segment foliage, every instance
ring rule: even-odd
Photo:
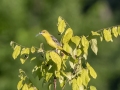
[[[19,58],[17,57],[20,56],[21,65],[22,64],[24,64],[28,58],[30,61],[35,60],[39,59],[35,56],[34,56],[30,58],[29,56],[32,54],[38,53],[44,55],[42,58],[40,63],[33,68],[32,72],[35,76],[39,77],[40,80],[43,79],[43,83],[48,83],[48,89],[52,89],[51,88],[52,83],[54,86],[54,89],[56,90],[56,80],[58,80],[60,85],[63,90],[67,82],[68,83],[72,86],[72,89],[75,90],[84,90],[88,89],[92,90],[96,90],[96,87],[91,85],[89,87],[88,83],[90,82],[91,77],[95,79],[97,78],[97,74],[94,69],[87,61],[88,54],[88,50],[90,47],[92,51],[97,55],[98,50],[97,43],[97,38],[100,38],[101,41],[105,40],[105,41],[109,42],[113,42],[113,38],[111,37],[118,37],[119,34],[120,36],[120,28],[119,26],[115,26],[110,28],[107,28],[96,31],[91,31],[91,34],[87,36],[81,35],[83,36],[77,36],[73,34],[73,30],[69,26],[62,17],[58,17],[58,22],[57,27],[58,25],[58,30],[62,36],[61,39],[61,43],[63,48],[68,54],[65,53],[59,50],[48,50],[46,51],[42,48],[43,44],[41,43],[39,48],[37,47],[32,46],[31,48],[25,47],[16,43],[17,42],[11,41],[10,45],[11,45],[13,49],[13,53],[12,55],[13,59]],[[37,90],[37,89],[33,84],[29,78],[27,76],[24,71],[20,69],[19,71],[20,73],[19,78],[20,76],[20,81],[18,82],[17,89],[20,90]]]

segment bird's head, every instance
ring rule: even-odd
[[[36,36],[41,35],[46,36],[50,35],[48,31],[47,30],[43,30],[36,35]]]

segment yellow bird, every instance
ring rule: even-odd
[[[63,49],[57,39],[46,30],[42,30],[37,36],[41,34],[46,40],[47,42],[50,46],[59,50],[63,50]]]

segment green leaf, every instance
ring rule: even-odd
[[[31,53],[35,53],[35,47],[32,46],[31,49]]]
[[[17,85],[17,89],[20,90],[23,86],[23,80],[20,80]]]
[[[62,88],[65,84],[65,81],[63,76],[60,76],[59,79],[60,85]]]
[[[90,74],[95,80],[97,76],[97,74],[93,68],[91,67],[89,63],[87,63],[87,67],[90,72]]]
[[[83,85],[85,85],[87,88],[88,83],[90,80],[90,78],[88,74],[88,70],[86,69],[82,69],[81,77]]]
[[[80,37],[78,36],[73,36],[71,39],[72,42],[76,44],[76,46],[78,46],[80,42]]]
[[[107,42],[112,41],[114,41],[112,39],[111,30],[108,30],[104,29],[103,32],[104,37]]]
[[[92,51],[97,55],[98,50],[97,43],[97,39],[91,39],[90,42]]]
[[[58,31],[62,34],[64,31],[66,27],[66,24],[64,20],[63,21],[61,17],[59,17],[58,20]]]
[[[73,34],[73,30],[70,28],[69,27],[66,31],[64,37],[63,35],[62,43],[68,43],[70,39],[71,39]]]
[[[97,90],[95,86],[90,86],[90,90]]]
[[[57,66],[57,67],[58,72],[61,68],[61,62],[62,64],[61,58],[56,52],[52,51],[50,52],[50,56],[52,60]]]
[[[22,89],[23,90],[29,90],[27,84],[25,83]]]
[[[92,35],[99,35],[97,36],[101,35],[97,32],[91,31]]]
[[[14,51],[12,55],[13,59],[16,59],[20,53],[21,47],[21,46],[16,45],[14,49]]]
[[[118,32],[117,27],[112,27],[112,32],[115,37],[119,36],[118,35]]]

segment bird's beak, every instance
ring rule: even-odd
[[[41,33],[41,32],[37,34],[36,37],[40,35]]]

